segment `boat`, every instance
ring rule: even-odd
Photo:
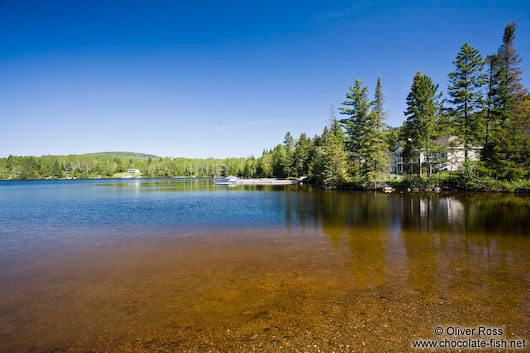
[[[221,179],[216,180],[214,181],[214,185],[234,185],[240,182],[240,180],[238,177],[232,176],[228,176],[228,177]]]

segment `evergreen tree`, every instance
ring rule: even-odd
[[[331,133],[328,138],[328,143],[324,146],[323,155],[323,169],[322,182],[325,187],[335,187],[343,182],[345,176],[346,160],[346,155],[343,144],[338,136],[333,133]]]
[[[275,148],[272,154],[272,170],[273,176],[277,177],[282,178],[286,176],[286,151],[283,145],[279,143]]]
[[[383,131],[384,138],[386,142],[387,150],[389,152],[393,152],[395,149],[399,141],[401,134],[401,127],[386,127]]]
[[[314,182],[322,185],[327,188],[334,188],[344,181],[346,169],[346,160],[347,158],[344,145],[341,139],[340,132],[338,135],[333,132],[335,130],[328,130],[326,126],[321,137],[322,144],[316,147],[315,156],[310,168],[310,179]]]
[[[496,99],[496,93],[498,90],[498,83],[495,79],[498,77],[498,73],[500,69],[500,58],[499,54],[493,54],[488,56],[486,60],[487,66],[487,72],[488,78],[487,83],[488,87],[487,96],[486,123],[486,129],[485,133],[484,148],[483,152],[486,151],[488,147],[491,127],[494,122],[496,103],[499,101]],[[485,154],[483,153],[483,158],[485,158]]]
[[[283,143],[286,150],[288,150],[294,148],[295,142],[295,141],[290,132],[287,132],[284,138],[284,142]]]
[[[334,118],[331,122],[330,127],[330,133],[335,135],[336,138],[342,143],[344,143],[345,139],[345,135],[344,131],[339,122],[339,121]]]
[[[380,78],[378,78],[374,101],[370,102],[367,97],[368,89],[362,85],[362,81],[356,80],[355,86],[346,95],[347,99],[343,104],[353,108],[341,108],[341,113],[349,116],[348,118],[341,121],[346,129],[347,140],[348,148],[352,156],[358,160],[359,170],[359,175],[365,186],[369,185],[373,185],[382,178],[383,173],[387,166],[388,160],[383,132],[385,114],[384,109],[384,97]]]
[[[349,91],[346,94],[346,99],[342,104],[347,107],[338,108],[342,114],[349,116],[341,121],[345,129],[347,138],[346,141],[346,145],[349,153],[355,160],[356,158],[359,168],[359,174],[362,175],[361,165],[364,158],[363,154],[364,140],[363,132],[370,112],[370,108],[372,104],[367,98],[368,88],[363,86],[361,80],[356,80],[354,87],[350,87]]]
[[[309,157],[311,150],[311,140],[307,138],[306,134],[302,133],[299,138],[295,145],[293,157],[293,175],[300,177],[308,174],[309,168]]]
[[[481,116],[478,112],[482,110],[484,101],[481,88],[485,83],[487,75],[481,73],[485,63],[479,51],[465,43],[461,48],[453,64],[456,66],[456,70],[449,74],[449,84],[448,91],[450,98],[449,102],[452,106],[448,110],[450,116],[454,124],[456,134],[460,139],[464,145],[465,160],[467,163],[468,153],[471,146],[480,143],[480,134],[483,126]]]
[[[371,184],[375,188],[377,182],[382,180],[387,169],[389,160],[383,129],[385,125],[383,122],[386,116],[384,109],[384,95],[382,89],[381,78],[378,77],[372,111],[368,116],[363,132],[364,148],[363,154],[365,159],[363,165],[363,181],[366,186]]]
[[[522,69],[517,65],[521,62],[514,45],[516,26],[515,21],[506,26],[503,37],[503,43],[496,55],[496,63],[493,74],[491,101],[492,108],[492,121],[488,143],[483,151],[487,166],[494,172],[497,177],[511,179],[517,178],[521,174],[516,171],[516,166],[521,160],[521,146],[514,142],[519,140],[522,132],[518,130],[521,126],[514,115],[519,105],[525,98],[527,92],[521,84]]]
[[[272,155],[273,154],[265,151],[264,152],[258,163],[258,175],[262,176],[263,177],[271,177],[273,174]]]
[[[497,71],[499,85],[498,90],[498,98],[500,101],[499,105],[507,109],[512,108],[517,101],[523,99],[527,92],[524,88],[521,82],[522,78],[522,71],[518,64],[522,61],[515,48],[515,43],[516,23],[512,22],[505,27],[503,38],[503,43],[498,52],[501,61],[500,70]]]
[[[284,139],[284,146],[286,151],[285,170],[285,174],[289,177],[296,174],[294,156],[295,146],[296,142],[295,140],[290,133],[291,132],[287,132]]]
[[[377,127],[382,125],[381,120],[374,109],[369,115],[367,122],[363,131],[363,143],[362,152],[364,159],[362,162],[362,172],[361,179],[365,187],[371,186],[375,189],[377,182],[382,180],[388,165],[388,154],[386,149],[386,145],[383,133],[383,131]]]
[[[54,167],[53,175],[58,178],[62,178],[63,176],[63,172],[61,166],[59,164],[58,160],[55,160]]]
[[[386,113],[384,110],[384,95],[382,89],[381,77],[379,76],[377,81],[374,100],[373,105],[373,109],[374,111],[377,115],[379,121],[379,125],[376,127],[381,130],[382,130],[384,126],[383,122],[386,117]]]
[[[407,109],[404,113],[406,117],[403,134],[406,142],[403,154],[405,159],[409,162],[414,159],[418,159],[418,167],[417,172],[421,175],[422,167],[420,153],[422,152],[426,158],[428,175],[431,168],[429,156],[431,152],[437,152],[438,147],[434,143],[438,136],[437,125],[440,115],[440,111],[441,105],[439,101],[442,94],[438,92],[439,85],[433,83],[431,78],[418,72],[414,78],[411,90],[407,97]]]

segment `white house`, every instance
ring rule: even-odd
[[[431,152],[428,157],[432,168],[431,172],[435,173],[441,171],[456,171],[462,168],[465,160],[465,151],[463,143],[460,142],[457,136],[444,136],[435,141],[436,145],[444,147],[442,152]],[[399,141],[391,156],[391,172],[394,174],[403,174],[405,167],[405,163],[402,155],[405,142]],[[468,160],[478,161],[481,153],[482,147],[469,147],[468,152]],[[428,160],[424,149],[420,149],[419,160],[422,164]],[[418,161],[417,159],[414,161],[409,161],[410,164],[417,165]]]
[[[128,173],[133,174],[140,174],[140,170],[138,169],[128,169]]]

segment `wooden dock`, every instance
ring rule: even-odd
[[[299,181],[291,179],[281,179],[265,178],[262,178],[258,179],[239,179],[238,183],[236,184],[245,185],[284,185],[297,184],[300,182]]]
[[[233,177],[229,177],[224,179],[214,180],[214,184],[220,186],[225,185],[225,186],[248,185],[288,185],[297,184],[301,181],[293,179],[282,179],[270,178],[248,179],[244,179]]]

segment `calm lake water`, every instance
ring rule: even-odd
[[[126,180],[0,181],[0,352],[61,352],[300,351],[317,352],[384,351],[397,352],[410,351],[413,338],[435,338],[433,328],[447,325],[503,327],[505,339],[530,338],[530,197],[507,195],[462,193],[448,194],[325,191],[299,185],[216,187],[208,179],[131,179]]]

